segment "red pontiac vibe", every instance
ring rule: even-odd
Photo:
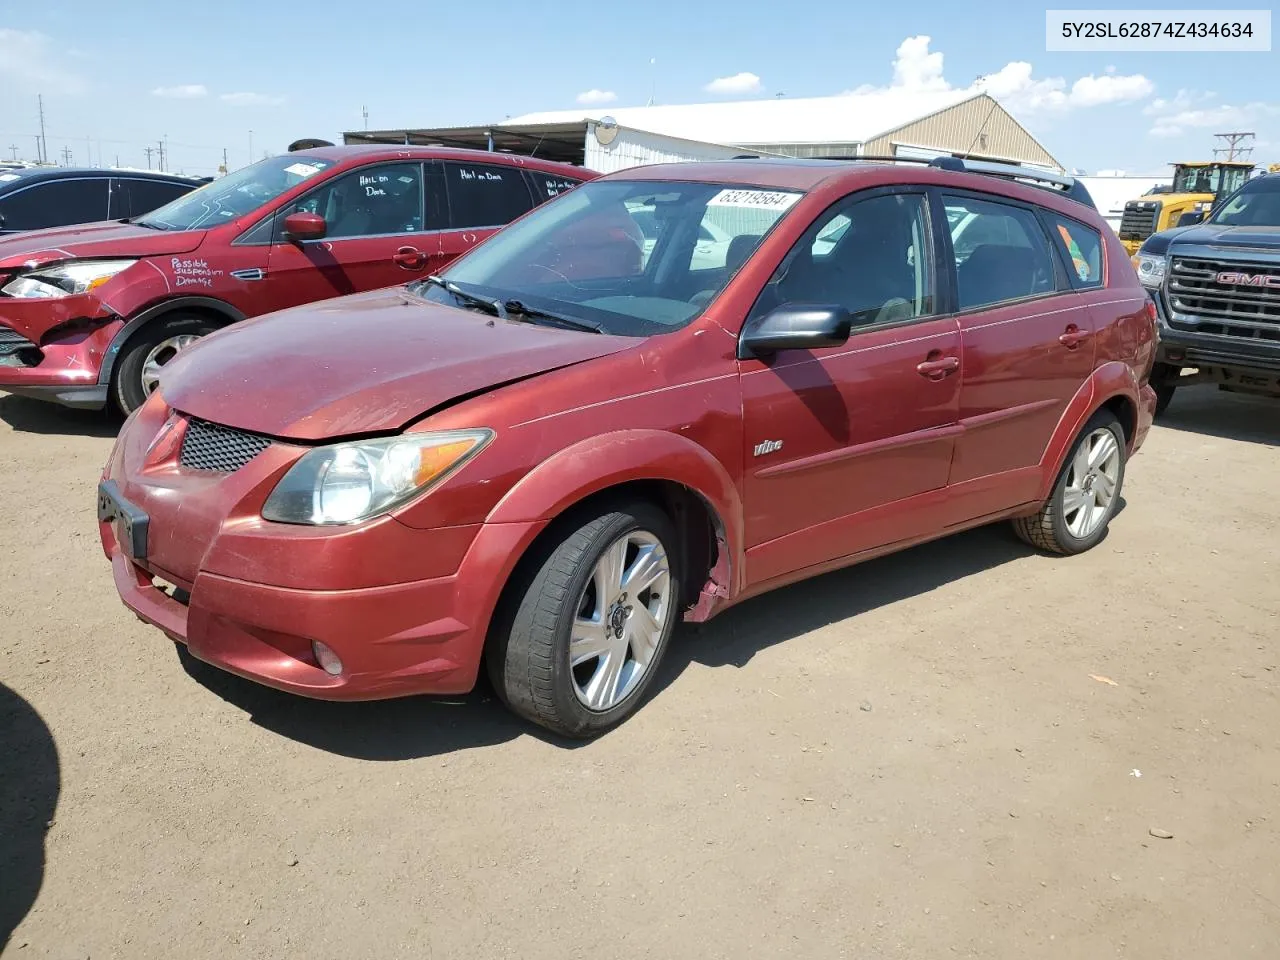
[[[412,284],[281,312],[210,335],[167,366],[159,388],[125,425],[99,485],[100,536],[124,604],[206,662],[267,685],[317,698],[356,699],[471,690],[483,662],[507,705],[529,719],[566,735],[589,736],[617,724],[640,704],[679,620],[703,621],[752,594],[963,529],[1003,519],[1040,549],[1072,555],[1099,543],[1118,505],[1126,462],[1144,441],[1153,416],[1154,315],[1123,248],[1095,210],[1049,187],[971,171],[855,162],[742,160],[636,168],[587,183],[530,213],[440,273]]]
[[[147,214],[118,221],[33,231],[0,239],[0,390],[78,407],[99,408],[111,403],[127,413],[140,405],[158,381],[160,369],[191,342],[227,324],[291,306],[397,284],[432,273],[535,205],[597,175],[581,168],[505,154],[435,148],[372,146],[309,149],[263,160],[213,182]]]

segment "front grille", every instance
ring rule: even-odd
[[[179,458],[180,465],[187,469],[212,472],[231,473],[243,467],[270,445],[271,440],[265,437],[193,418],[188,423],[182,442]]]
[[[1174,257],[1171,262],[1167,290],[1171,312],[1170,324],[1206,333],[1280,343],[1280,263],[1224,261],[1192,257]],[[1219,274],[1236,274],[1232,282],[1220,282]]]
[[[14,354],[22,350],[36,348],[35,344],[7,326],[0,325],[0,356],[6,356]]]
[[[1135,201],[1127,202],[1124,208],[1119,229],[1119,237],[1123,240],[1145,240],[1154,232],[1161,206],[1159,201]]]

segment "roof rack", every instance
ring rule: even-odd
[[[914,163],[954,172],[966,172],[1000,177],[1023,182],[1045,189],[1053,189],[1064,194],[1069,198],[1095,209],[1096,205],[1088,191],[1078,179],[1033,167],[1012,163],[968,159],[952,156],[940,156],[928,159],[912,157],[872,155],[832,155],[812,159],[843,161]],[[743,154],[733,159],[759,159],[757,155]]]

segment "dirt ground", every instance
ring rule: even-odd
[[[293,699],[186,661],[160,633],[137,622],[119,603],[95,535],[93,487],[115,428],[100,418],[0,396],[0,879],[0,952],[6,958],[554,958],[1153,958],[1276,957],[1280,940],[1280,407],[1201,390],[1181,394],[1128,472],[1124,507],[1103,544],[1085,557],[1054,559],[1030,553],[1001,528],[981,530],[777,592],[677,636],[657,694],[628,724],[588,746],[555,743],[508,717],[490,696],[340,706]]]

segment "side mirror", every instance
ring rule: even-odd
[[[1191,211],[1181,214],[1176,225],[1180,227],[1195,225],[1201,223],[1205,217],[1203,211]]]
[[[786,349],[815,349],[841,346],[847,342],[851,332],[853,317],[849,310],[837,305],[823,304],[788,304],[780,306],[756,320],[748,323],[741,336],[738,351],[738,359],[766,356]]]
[[[287,237],[296,241],[314,240],[321,239],[326,235],[327,225],[323,217],[313,213],[305,212],[296,212],[286,216],[284,222],[284,230]]]

